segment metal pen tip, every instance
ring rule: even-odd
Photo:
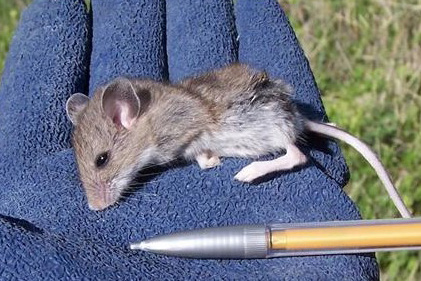
[[[267,234],[265,225],[241,225],[239,226],[233,226],[209,228],[190,230],[168,234],[133,243],[129,246],[131,250],[140,250],[157,254],[162,254],[172,256],[195,258],[265,258],[267,254]]]
[[[140,241],[142,242],[131,243],[130,245],[130,249],[133,250],[137,250],[148,251],[147,243],[144,241]]]

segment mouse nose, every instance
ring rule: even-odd
[[[114,204],[117,200],[116,196],[111,192],[110,185],[106,183],[102,182],[97,184],[96,184],[94,188],[88,189],[87,190],[86,194],[87,196],[89,209],[96,211],[104,210],[105,209],[110,206]]]

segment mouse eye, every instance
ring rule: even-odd
[[[99,154],[96,159],[95,163],[97,168],[100,168],[106,165],[108,161],[109,155],[108,151],[103,153]]]

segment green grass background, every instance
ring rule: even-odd
[[[371,145],[380,156],[391,174],[405,201],[411,208],[415,215],[421,215],[421,175],[418,171],[421,163],[421,121],[421,0],[364,0],[350,1],[328,0],[293,0],[280,1],[290,17],[298,37],[309,59],[316,79],[323,96],[323,100],[331,121],[351,132]],[[348,193],[357,204],[365,219],[398,217],[398,214],[372,169],[354,150],[346,146],[342,146],[351,174],[351,179],[346,189]],[[421,280],[421,252],[378,253],[377,257],[381,267],[381,280]],[[3,69],[6,55],[21,12],[30,0],[0,0],[0,74]]]

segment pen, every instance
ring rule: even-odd
[[[272,223],[264,225],[244,225],[206,228],[173,233],[130,244],[130,249],[147,251],[159,254],[191,258],[228,259],[268,258],[286,256],[320,255],[405,250],[421,250],[421,219],[417,218],[406,219],[368,220],[295,223]]]

